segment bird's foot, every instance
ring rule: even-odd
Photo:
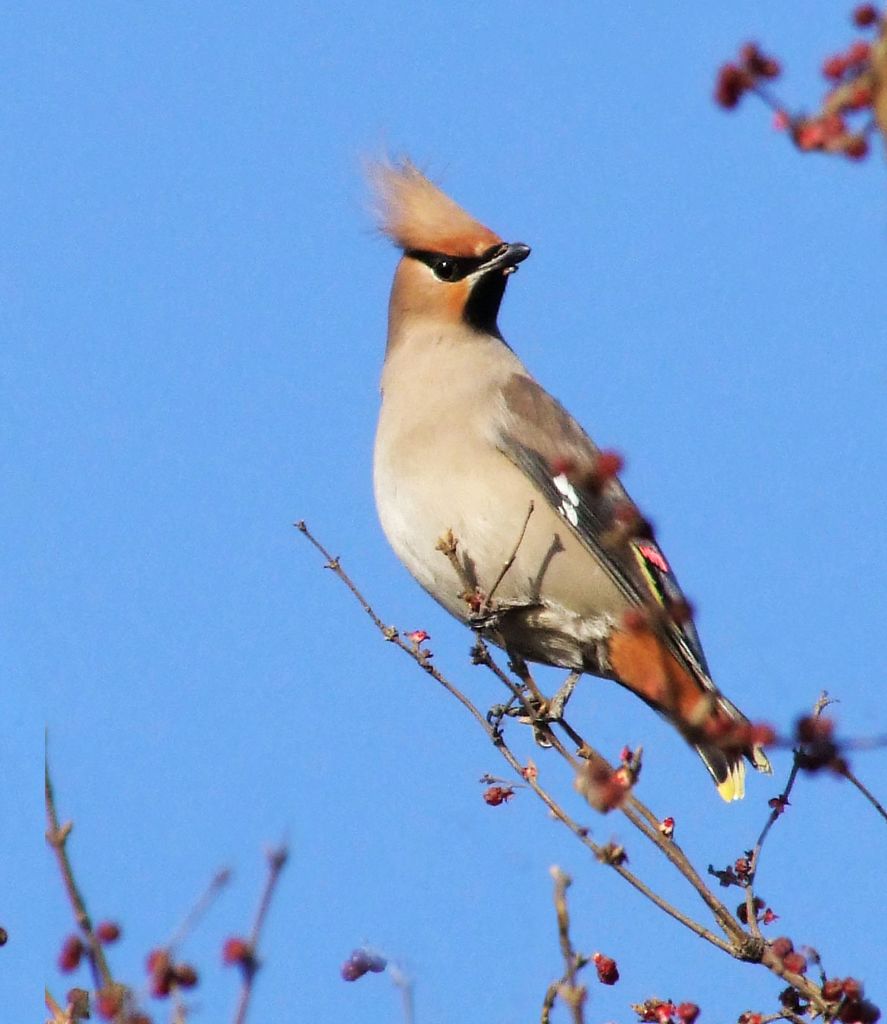
[[[582,674],[579,670],[573,670],[548,704],[547,717],[549,721],[558,721],[562,719],[567,704]]]

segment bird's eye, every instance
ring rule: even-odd
[[[458,263],[455,259],[448,257],[440,257],[435,262],[432,268],[434,273],[440,280],[447,281],[453,281],[458,278],[459,267]]]

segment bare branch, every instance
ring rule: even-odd
[[[285,844],[267,851],[267,872],[266,879],[249,937],[250,957],[242,963],[242,983],[240,995],[233,1020],[234,1024],[241,1024],[245,1021],[254,987],[254,979],[260,964],[257,953],[260,936],[280,876],[288,858],[288,849]]]

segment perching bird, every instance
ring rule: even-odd
[[[380,522],[395,552],[414,578],[456,618],[475,625],[513,657],[614,679],[661,713],[696,747],[726,801],[744,796],[744,756],[759,770],[770,771],[765,755],[750,740],[732,748],[718,739],[748,720],[714,686],[680,586],[648,527],[616,477],[617,459],[599,450],[576,421],[533,378],[500,334],[496,320],[508,277],[531,252],[525,243],[508,243],[469,215],[409,162],[375,164],[371,170],[380,228],[402,251],[390,296],[388,338],[381,384],[382,400],[374,453],[374,487]],[[446,558],[440,540],[449,534],[455,543]]]

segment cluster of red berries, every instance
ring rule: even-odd
[[[757,922],[766,925],[774,923],[779,917],[771,908],[766,906],[764,901],[758,897],[754,897],[752,901],[754,917]],[[748,925],[748,905],[744,902],[737,907],[736,914],[737,918],[744,924]]]
[[[794,949],[792,940],[787,937],[781,937],[772,941],[769,948],[772,954],[781,961],[782,965],[786,970],[799,975],[804,975],[807,970],[807,960],[804,955]]]
[[[777,735],[773,727],[765,723],[735,722],[723,716],[711,718],[704,726],[705,739],[714,743],[727,753],[733,752],[740,753],[750,748],[771,745],[776,741]]]
[[[58,959],[58,966],[61,972],[68,973],[73,972],[80,965],[82,958],[89,947],[79,935],[71,934],[65,938]],[[114,943],[120,938],[121,932],[119,925],[111,921],[103,921],[97,925],[94,931],[95,938],[103,945]]]
[[[814,116],[791,116],[783,109],[777,109],[773,123],[777,129],[789,131],[793,141],[801,150],[838,153],[855,160],[863,159],[869,151],[866,130],[852,131],[846,120],[847,116],[871,108],[874,98],[875,73],[872,64],[872,46],[867,40],[857,39],[845,51],[829,56],[822,65],[822,75],[833,85],[822,101],[821,110]],[[741,47],[739,63],[727,63],[719,69],[715,90],[715,101],[726,109],[735,108],[746,91],[762,93],[761,80],[776,78],[780,72],[778,62],[762,54],[756,45],[751,43]],[[873,4],[862,4],[852,11],[852,23],[861,29],[881,25],[882,17]],[[765,100],[772,105],[772,100],[765,95]]]
[[[162,948],[156,948],[149,953],[146,959],[146,967],[149,977],[148,987],[151,994],[154,998],[167,998],[174,988],[190,989],[198,985],[199,977],[194,967],[186,963],[175,963],[169,950]]]
[[[353,951],[350,956],[343,964],[341,968],[341,975],[344,980],[351,982],[355,981],[367,973],[381,973],[386,969],[387,961],[384,957],[365,948],[358,948]]]
[[[694,1003],[686,1002],[677,1005],[669,1000],[665,1001],[653,998],[646,1001],[642,1004],[633,1004],[632,1009],[637,1013],[639,1021],[657,1024],[694,1024],[700,1014],[700,1007]]]
[[[799,766],[805,771],[812,773],[826,767],[840,775],[847,770],[846,761],[841,757],[839,747],[834,738],[834,721],[820,716],[807,716],[798,721],[795,732],[795,740],[801,746],[797,756]]]
[[[750,42],[743,45],[740,50],[738,62],[726,62],[719,70],[716,81],[715,92],[715,101],[727,110],[737,106],[745,92],[756,88],[761,79],[771,80],[777,78],[781,72],[781,68],[777,60],[764,54],[755,43]]]
[[[821,990],[823,998],[829,1002],[839,1004],[834,1018],[844,1024],[875,1024],[881,1017],[879,1008],[863,997],[862,983],[850,977],[843,979],[830,979],[823,983]]]

